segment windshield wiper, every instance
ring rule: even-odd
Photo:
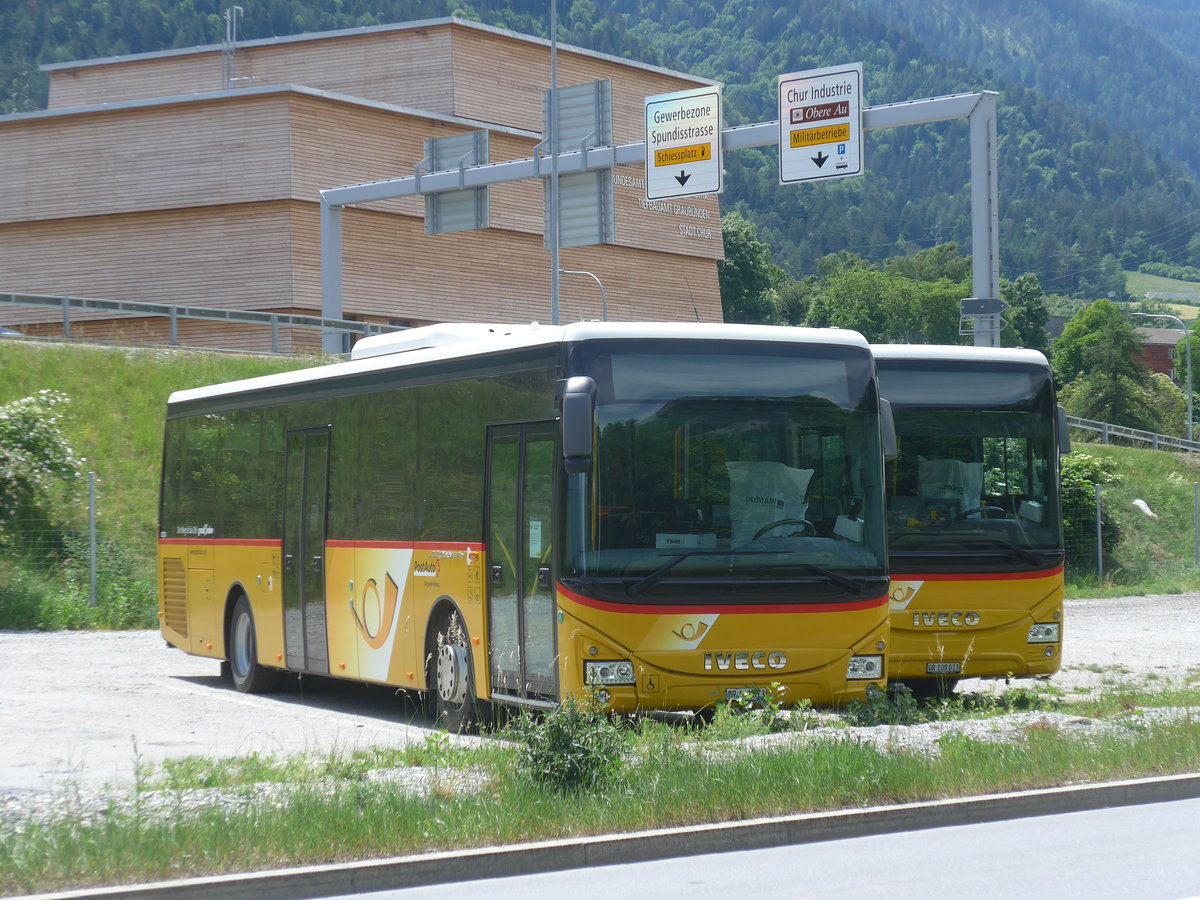
[[[1043,559],[1031,552],[1019,546],[1003,540],[995,539],[991,542],[1010,552],[1010,553],[1023,559],[1031,564],[1040,565],[1044,563]]]
[[[859,594],[863,592],[863,587],[846,577],[820,566],[810,563],[798,563],[803,567],[835,584],[850,593]]]
[[[779,555],[781,551],[777,550],[749,549],[737,549],[732,548],[720,550],[704,549],[671,552],[667,560],[637,581],[626,587],[626,593],[632,597],[655,586],[665,575],[671,569],[683,560],[695,556]],[[798,565],[853,594],[860,594],[863,588],[850,579],[816,564],[804,562],[790,562],[789,565]]]
[[[626,587],[626,593],[633,596],[656,585],[667,572],[685,559],[695,556],[723,556],[772,554],[777,555],[782,551],[776,550],[744,550],[730,548],[726,549],[697,549],[671,552],[663,563],[634,583]]]

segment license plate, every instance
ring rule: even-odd
[[[726,702],[755,703],[764,703],[766,696],[766,692],[765,688],[728,688],[725,692]]]
[[[962,670],[962,664],[959,662],[932,662],[927,664],[926,669],[927,674],[960,674]]]

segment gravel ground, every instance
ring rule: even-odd
[[[35,810],[95,807],[112,789],[135,784],[139,767],[183,756],[231,757],[255,753],[275,755],[344,752],[367,746],[400,746],[428,739],[431,723],[406,700],[385,689],[310,680],[272,696],[239,695],[218,677],[218,663],[169,649],[154,631],[123,633],[0,633],[0,819],[14,821]],[[1200,673],[1200,593],[1066,602],[1063,670],[1049,681],[1072,693],[1134,680],[1166,685]],[[933,723],[906,729],[885,727],[849,729],[854,740],[932,753],[938,736],[948,730],[964,731],[982,739],[1003,739],[1028,727],[1034,719],[1068,729],[1085,729],[1097,723],[1039,712],[979,723]],[[404,775],[411,790],[429,789],[446,775],[415,770]],[[964,690],[997,690],[995,682],[967,681]],[[452,737],[456,743],[479,739]]]

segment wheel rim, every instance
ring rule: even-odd
[[[249,615],[241,612],[235,620],[232,645],[231,662],[234,674],[241,678],[249,671],[251,659],[252,633],[252,625]]]
[[[440,646],[437,655],[437,688],[439,697],[443,702],[455,705],[462,704],[466,697],[466,670],[467,664],[465,648],[460,645],[447,643]]]

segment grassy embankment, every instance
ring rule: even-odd
[[[64,425],[70,441],[98,477],[98,529],[110,555],[119,555],[134,578],[149,586],[152,581],[158,474],[166,396],[175,390],[313,365],[314,359],[238,355],[168,349],[136,349],[8,340],[0,343],[0,404],[46,389],[60,390],[71,398]],[[1100,583],[1083,572],[1067,595],[1086,596],[1174,592],[1200,589],[1200,576],[1193,565],[1191,483],[1200,479],[1200,467],[1184,455],[1139,449],[1079,444],[1077,448],[1114,460],[1121,482],[1105,490],[1123,539],[1106,563],[1106,579]],[[62,615],[63,593],[58,569],[22,568],[9,554],[0,554],[0,628],[116,627],[113,619],[96,618],[82,612]],[[70,528],[84,528],[85,505],[77,500],[56,510],[57,518]],[[123,626],[154,623],[151,608],[143,615],[125,615]],[[1159,517],[1150,519],[1132,506],[1133,498],[1144,499]],[[74,495],[86,497],[85,485],[79,484]]]
[[[1170,301],[1164,301],[1175,315],[1186,321],[1200,316],[1200,282],[1189,282],[1133,271],[1125,271],[1126,290],[1136,300],[1141,299],[1148,293],[1185,294],[1195,295],[1191,298]]]
[[[83,472],[93,471],[97,478],[97,526],[104,564],[110,561],[139,584],[152,584],[159,472],[166,397],[175,390],[283,371],[315,363],[313,359],[187,351],[165,348],[118,348],[93,345],[4,339],[0,344],[0,404],[47,390],[58,390],[70,398],[62,426],[76,455],[84,458]],[[0,628],[12,629],[147,625],[154,623],[152,607],[142,616],[123,607],[144,602],[144,592],[101,579],[99,610],[87,609],[87,596],[79,597],[79,549],[64,556],[58,545],[61,538],[87,534],[87,480],[82,479],[61,494],[51,511],[55,533],[31,538],[32,549],[18,555],[0,546]]]
[[[1194,526],[1195,509],[1193,483],[1200,482],[1200,456],[1131,446],[1104,445],[1075,442],[1073,450],[1111,460],[1116,481],[1103,487],[1102,507],[1121,535],[1118,542],[1104,557],[1104,579],[1098,582],[1094,576],[1094,552],[1076,553],[1077,566],[1068,569],[1067,597],[1093,597],[1175,593],[1200,590],[1200,569],[1195,565]],[[1078,524],[1089,533],[1094,533],[1094,507],[1089,508]],[[1153,515],[1146,514],[1134,500],[1142,500]],[[1069,547],[1073,539],[1069,528],[1066,541]]]

